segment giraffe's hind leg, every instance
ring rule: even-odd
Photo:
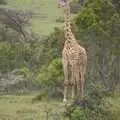
[[[80,92],[81,90],[80,94],[81,92],[80,96],[81,100],[84,96],[84,86],[85,84],[84,73],[85,72],[81,71],[81,82],[80,80],[81,84],[81,88]]]
[[[85,81],[85,75],[87,62],[87,58],[85,56],[85,58],[82,65],[81,65],[80,69],[80,73],[81,79],[80,78],[81,82],[80,80],[81,84],[81,93],[80,97],[83,98],[84,97],[84,93]]]
[[[71,67],[72,71],[71,82],[72,92],[72,96],[71,97],[73,101],[75,97],[76,84],[76,80],[75,76],[76,68],[74,61],[72,64],[72,69]]]
[[[76,76],[77,88],[77,99],[81,98],[80,97],[81,89],[81,76],[79,66],[78,64],[77,69]]]
[[[73,64],[72,67],[73,74],[72,81],[72,99],[77,98],[77,100],[80,96],[81,86],[80,80],[81,82],[80,78],[81,80],[81,77],[79,73],[80,73],[79,65],[77,60],[76,60],[71,64]]]
[[[63,102],[67,102],[68,90],[69,85],[68,74],[68,62],[66,58],[67,57],[63,57],[62,62],[63,66],[64,78],[64,95]]]

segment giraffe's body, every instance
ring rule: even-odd
[[[84,92],[84,75],[86,70],[87,58],[86,50],[81,46],[78,43],[73,33],[72,34],[70,19],[70,12],[69,1],[65,0],[62,0],[62,2],[66,2],[66,7],[65,5],[64,11],[65,17],[64,15],[65,23],[64,30],[65,38],[65,42],[64,47],[62,52],[62,56],[63,66],[65,80],[64,81],[64,100],[62,101],[67,101],[68,91],[69,86],[71,83],[72,91],[72,98],[76,97],[75,93],[77,93],[77,97],[82,97]],[[69,80],[69,76],[68,69],[69,65],[71,69],[71,80]]]

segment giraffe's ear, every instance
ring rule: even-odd
[[[58,7],[65,7],[67,4],[67,0],[57,0],[58,2]]]

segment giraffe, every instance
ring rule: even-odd
[[[82,47],[77,41],[71,29],[71,20],[70,5],[69,0],[58,0],[58,7],[64,9],[64,32],[65,40],[64,47],[62,53],[62,59],[64,75],[64,95],[63,102],[67,102],[68,96],[69,87],[71,86],[71,97],[73,101],[77,96],[78,99],[82,99],[84,95],[84,85],[85,81],[84,76],[86,71],[87,59],[87,54],[85,48]],[[71,80],[69,80],[69,72],[68,68],[70,65],[71,71]]]

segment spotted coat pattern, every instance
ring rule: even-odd
[[[87,60],[87,56],[85,48],[82,47],[77,41],[71,29],[71,18],[69,2],[67,2],[66,6],[64,8],[64,28],[65,42],[64,47],[62,53],[62,59],[64,74],[64,97],[63,101],[66,102],[68,98],[68,92],[71,90],[68,88],[71,88],[72,95],[71,96],[72,99],[76,98],[76,97],[81,99],[83,97],[84,93],[84,84],[85,82],[84,77],[86,70]],[[69,71],[71,71],[71,73],[69,76]],[[69,70],[67,69],[72,68]]]

